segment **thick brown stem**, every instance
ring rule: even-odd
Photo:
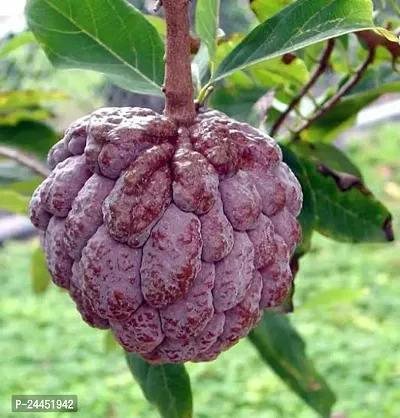
[[[188,5],[189,0],[163,0],[162,3],[165,10],[165,14],[167,30],[166,41],[166,65],[164,85],[166,100],[166,106],[165,110],[166,116],[178,125],[182,125],[186,126],[192,123],[196,115],[193,97],[193,88],[191,74],[190,49],[190,29]]]
[[[20,164],[25,166],[35,173],[45,177],[49,175],[50,171],[37,160],[13,148],[1,146],[0,149],[0,156],[3,156],[12,159]]]
[[[319,62],[319,63],[311,77],[309,81],[304,86],[298,94],[292,101],[284,112],[280,116],[275,123],[271,129],[270,134],[272,137],[276,133],[284,122],[291,112],[297,105],[300,101],[315,84],[327,68],[329,63],[329,59],[332,53],[334,46],[334,40],[330,39]]]
[[[325,102],[323,106],[316,110],[316,111],[309,120],[306,121],[299,129],[294,132],[294,138],[299,137],[300,133],[308,128],[315,122],[323,116],[340,101],[343,96],[344,96],[353,88],[358,84],[366,70],[373,61],[375,56],[375,49],[370,49],[367,59],[364,62],[359,68],[348,80],[329,100]]]

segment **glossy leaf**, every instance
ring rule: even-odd
[[[394,240],[391,219],[391,215],[385,206],[375,198],[372,194],[357,177],[336,171],[320,164],[311,163],[305,165],[316,200],[316,211],[317,215],[316,228],[321,234],[338,241],[359,243],[364,242],[379,242],[390,241]]]
[[[308,45],[355,31],[374,27],[372,19],[372,0],[298,0],[259,25],[249,33],[241,43],[228,55],[217,69],[213,77],[214,81],[219,80],[238,70],[264,60],[273,58],[304,47]]]
[[[21,47],[30,43],[35,42],[35,39],[32,33],[32,32],[27,31],[17,35],[12,38],[4,43],[0,48],[0,59],[2,59],[15,50],[16,50]]]
[[[30,198],[22,195],[17,192],[13,190],[4,189],[0,189],[0,209],[16,214],[21,214],[25,215],[28,213],[28,209]]]
[[[347,157],[345,153],[333,145],[320,143],[312,143],[305,141],[297,141],[292,143],[291,149],[300,155],[311,160],[316,163],[322,163],[335,170],[348,173],[358,177],[358,178],[362,179],[362,174],[358,167]]]
[[[130,353],[126,353],[127,362],[134,377],[139,384],[147,400],[156,407],[163,418],[190,418],[193,416],[192,407],[192,396],[190,383],[190,379],[183,364],[152,365],[143,360],[140,356]]]
[[[195,28],[196,34],[200,37],[201,41],[205,43],[207,47],[211,61],[213,61],[215,55],[219,21],[220,0],[197,0],[195,18]]]
[[[308,252],[311,246],[312,235],[315,227],[316,217],[316,205],[315,198],[308,175],[307,171],[304,166],[304,165],[290,148],[281,146],[284,161],[291,169],[299,181],[301,185],[303,193],[303,203],[302,210],[298,218],[302,228],[302,241],[296,249],[296,253],[300,256]]]
[[[44,254],[38,242],[34,250],[31,260],[31,271],[32,289],[35,294],[40,294],[46,291],[49,286],[51,282],[51,276],[47,270],[46,259]]]
[[[375,32],[382,36],[391,42],[397,44],[399,44],[400,40],[399,41],[399,36],[395,34],[395,33],[384,28],[379,27],[375,29]]]
[[[163,82],[164,66],[164,47],[162,39],[152,24],[136,9],[124,0],[88,0],[83,2],[79,0],[31,0],[27,3],[26,12],[27,20],[29,27],[42,46],[50,61],[58,68],[77,68],[93,70],[105,74],[116,84],[128,90],[145,94],[162,95],[161,86]]]
[[[265,87],[274,87],[295,85],[299,87],[308,81],[309,77],[309,73],[302,59],[295,57],[287,63],[281,56],[267,61],[254,64],[246,68],[245,71],[238,71],[226,78],[225,83],[238,87],[251,88],[255,85]],[[243,40],[243,35],[237,34],[218,44],[217,51],[217,65],[223,61],[226,56]]]
[[[262,358],[283,380],[288,386],[322,417],[329,418],[335,401],[335,397],[333,393],[321,376],[317,373],[311,361],[306,354],[305,344],[298,333],[291,325],[287,316],[280,314],[269,314],[265,313],[259,325],[249,333],[250,340],[256,348]]]

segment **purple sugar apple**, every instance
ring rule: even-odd
[[[110,330],[125,350],[138,353],[149,362],[160,363],[212,360],[247,334],[258,323],[264,309],[280,305],[292,288],[292,276],[289,265],[291,256],[301,239],[301,230],[296,218],[302,208],[302,191],[296,178],[282,159],[281,150],[271,138],[253,127],[236,121],[217,111],[200,110],[192,127],[178,129],[163,116],[148,109],[136,108],[104,108],[74,122],[67,130],[63,139],[50,150],[48,162],[52,172],[36,190],[29,205],[32,223],[40,230],[48,267],[55,284],[68,290],[84,320],[91,326]]]

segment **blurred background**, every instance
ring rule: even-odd
[[[335,418],[400,418],[400,327],[396,324],[400,315],[400,245],[352,245],[335,243],[315,234],[311,254],[301,260],[300,272],[296,278],[295,313],[290,316],[306,341],[309,353],[338,396]],[[90,328],[81,319],[69,297],[53,285],[43,293],[32,280],[32,257],[38,257],[36,234],[26,217],[2,211],[0,215],[0,351],[0,417],[10,417],[10,399],[12,394],[78,394],[79,410],[73,417],[158,417],[157,412],[145,402],[125,363],[124,355],[101,332]],[[22,146],[44,161],[48,149],[74,119],[104,105],[151,107],[160,111],[163,105],[162,100],[129,93],[107,83],[101,75],[92,72],[54,70],[39,47],[25,31],[26,26],[23,14],[24,0],[0,0],[0,145]],[[188,364],[195,400],[195,416],[199,418],[249,418],[311,418],[315,414],[273,374],[266,369],[250,344],[245,339],[211,364]],[[388,95],[359,114],[356,127],[337,138],[337,142],[363,171],[366,183],[393,213],[395,235],[400,233],[400,101],[398,95]],[[252,17],[247,6],[235,0],[222,0],[221,26],[226,34],[244,30],[252,24]],[[6,158],[0,157],[0,188],[19,182],[28,195],[41,180],[24,167]],[[154,2],[132,1],[134,5],[149,13]],[[58,415],[46,412],[48,418]]]

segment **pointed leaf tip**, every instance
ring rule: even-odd
[[[189,375],[186,370],[184,364],[169,364],[157,365],[149,364],[138,355],[131,353],[126,353],[126,357],[128,365],[135,379],[139,384],[147,400],[156,407],[163,418],[193,418],[192,394]]]

